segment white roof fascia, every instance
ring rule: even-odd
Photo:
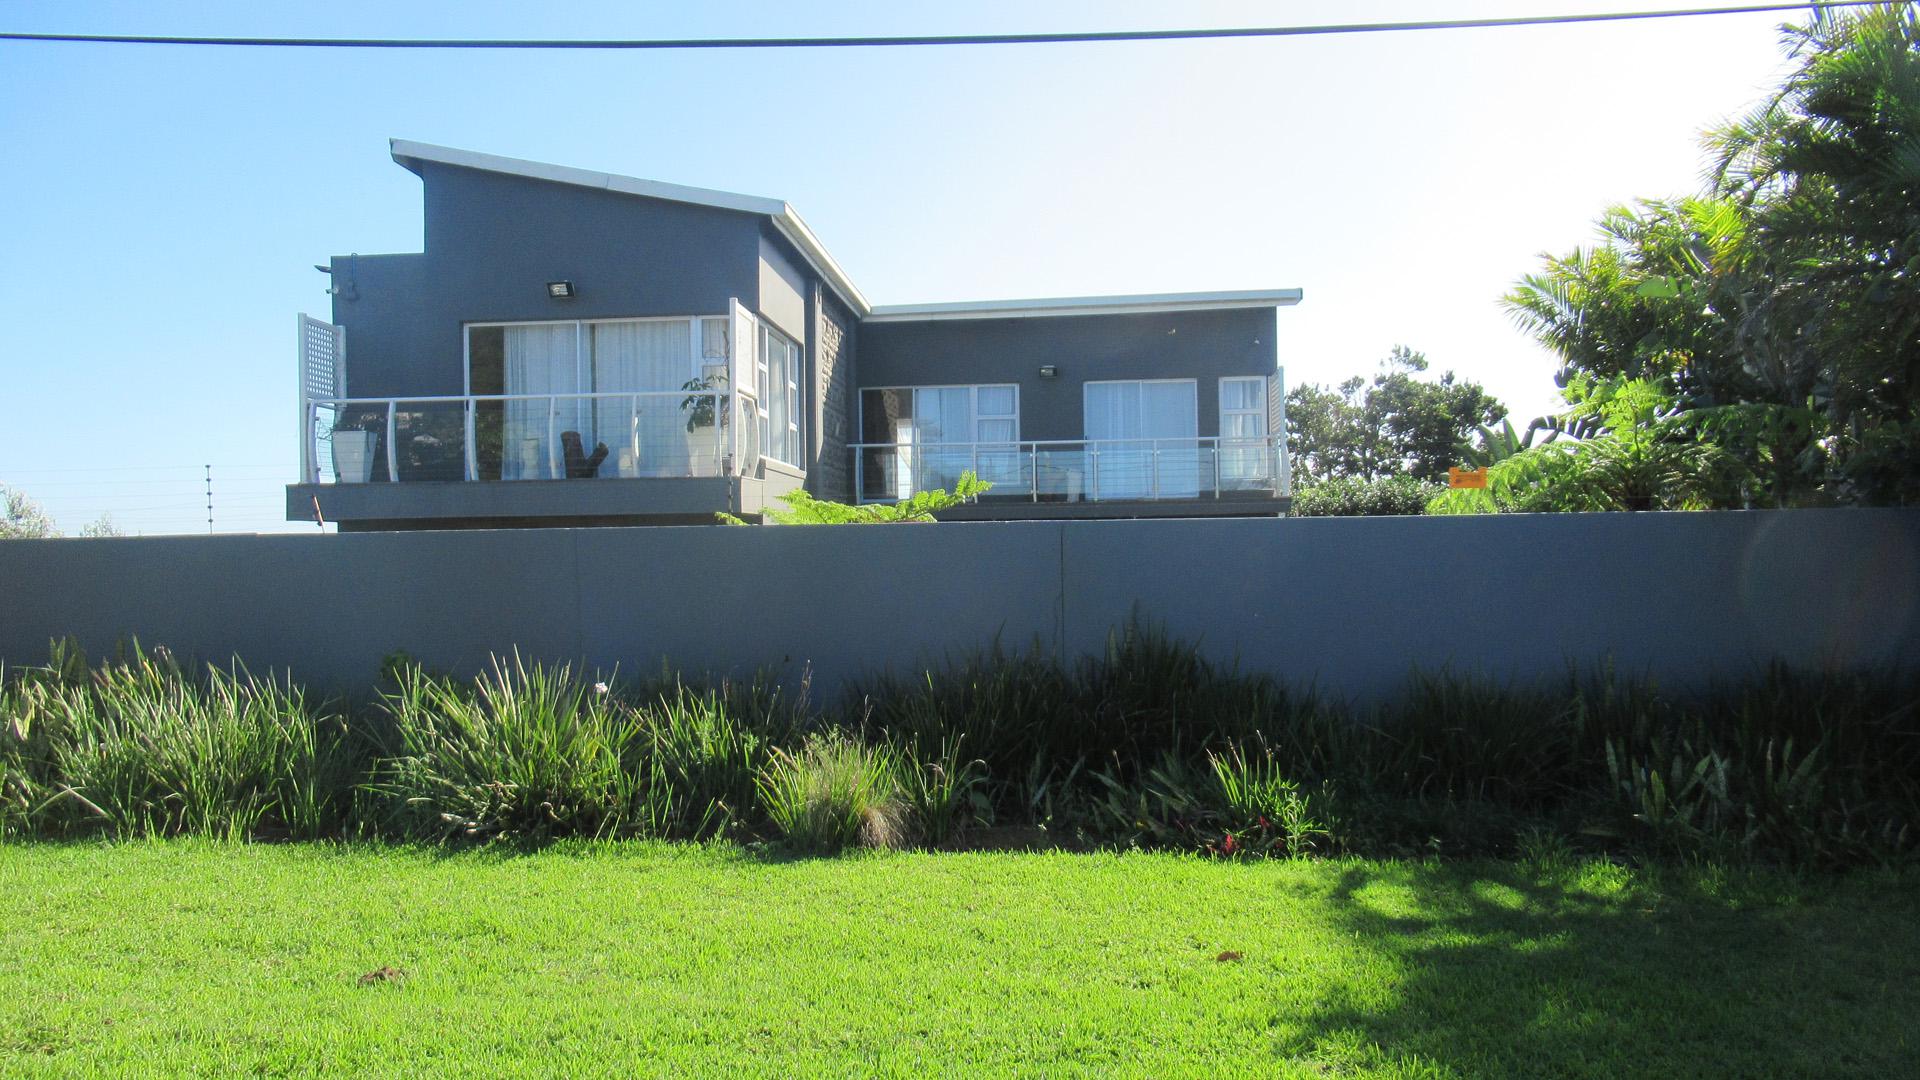
[[[415,162],[429,162],[526,178],[766,216],[860,318],[865,316],[872,308],[840,266],[788,204],[781,200],[674,184],[495,155],[393,138],[390,143],[392,160],[406,168]]]
[[[890,322],[1150,313],[1292,306],[1302,300],[1302,289],[1287,289],[1055,298],[905,305],[874,306],[865,322]]]
[[[872,306],[843,269],[824,247],[806,224],[791,207],[783,204],[783,210],[772,217],[774,225],[809,261],[846,305],[851,308],[855,318],[865,318],[872,310]]]

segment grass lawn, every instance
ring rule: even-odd
[[[875,1075],[974,1074],[1172,1076],[1894,1076],[1920,1069],[1920,899],[1910,881],[1879,874],[1799,882],[1666,872],[1657,880],[1604,865],[1540,874],[1506,864],[1220,863],[1170,855],[906,854],[774,862],[732,849],[644,845],[564,846],[535,853],[159,842],[128,845],[0,845],[0,1075]],[[400,978],[363,985],[360,976],[386,966]]]

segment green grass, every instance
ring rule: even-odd
[[[660,1075],[1437,1076],[1910,1075],[1920,1051],[1920,889],[1887,873],[1799,878],[1585,864],[1550,871],[1509,863],[1223,862],[1170,854],[882,854],[826,860],[771,861],[731,847],[569,843],[534,851],[156,842],[0,845],[0,1075]],[[358,976],[390,964],[404,979],[363,987]]]

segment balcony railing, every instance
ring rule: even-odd
[[[656,392],[370,398],[317,398],[308,400],[305,474],[308,482],[327,483],[723,476],[752,465],[757,456],[757,439],[736,439],[735,432],[755,430],[734,415],[744,400],[723,391],[660,391]]]
[[[1291,494],[1284,436],[1216,437],[1176,439],[1052,440],[992,443],[866,443],[853,445],[855,488],[862,502],[893,502],[927,490],[952,488],[963,472],[970,471],[994,485],[985,499],[1023,498],[1034,502],[1093,502],[1279,496]]]

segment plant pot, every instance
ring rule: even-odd
[[[373,462],[373,450],[376,436],[374,432],[357,430],[337,430],[332,433],[331,440],[333,463],[336,481],[342,483],[365,483],[370,480]]]

